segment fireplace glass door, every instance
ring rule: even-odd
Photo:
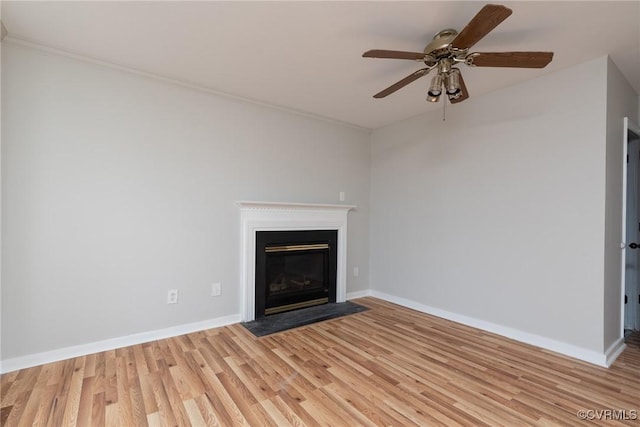
[[[336,245],[337,231],[314,230],[310,231],[258,232],[256,250],[256,318],[278,313],[335,301],[336,267]]]

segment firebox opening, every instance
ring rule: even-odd
[[[301,231],[256,231],[256,286],[255,317],[259,318],[274,314],[336,301],[337,241],[337,230],[305,230]]]

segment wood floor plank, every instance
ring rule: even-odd
[[[62,421],[66,407],[66,403],[69,398],[69,392],[70,386],[73,376],[75,361],[74,359],[69,359],[61,363],[62,369],[58,378],[57,377],[56,392],[51,406],[51,410],[48,422],[52,425],[62,425]]]
[[[7,406],[0,408],[0,426],[2,426],[7,425],[7,421],[13,408],[13,405],[9,405],[11,406]]]
[[[261,402],[259,410],[264,414],[270,416],[276,426],[283,427],[292,426],[293,424],[289,421],[293,419],[289,413],[289,417],[285,416],[273,403],[271,399],[268,399]],[[301,422],[297,418],[297,425],[301,425]]]
[[[16,425],[20,425],[45,426],[50,424],[50,418],[52,403],[55,399],[56,385],[44,385],[39,396],[37,396],[37,401],[34,401],[37,408],[32,420],[27,419],[29,418],[21,419]],[[29,405],[31,405],[31,399],[30,397]],[[12,425],[8,423],[5,425]]]
[[[318,419],[316,419],[300,404],[307,399],[295,398],[290,393],[290,389],[284,389],[279,391],[278,396],[281,402],[294,413],[296,417],[302,421],[304,426],[311,426],[315,427],[321,425]],[[274,403],[278,404],[277,399]]]
[[[32,392],[28,397],[28,399],[22,413],[19,417],[19,425],[31,426],[37,423],[36,417],[39,411],[40,407],[44,399],[46,402],[46,385],[49,379],[51,371],[47,367],[43,367],[38,376],[36,382],[33,386]],[[20,409],[16,408],[14,416],[18,415]],[[24,391],[28,393],[28,389]]]
[[[350,419],[347,413],[336,405],[330,405],[326,396],[321,390],[314,390],[308,394],[308,398],[300,404],[321,426],[339,426],[343,425],[345,419]],[[353,425],[358,425],[357,421],[353,419]]]
[[[225,397],[230,397],[232,402],[227,401],[225,405],[233,405],[238,410],[233,412],[237,417],[233,422],[245,423],[250,426],[261,425],[261,414],[254,412],[251,408],[257,403],[257,399],[253,396],[249,390],[235,374],[230,369],[226,371],[216,375],[222,385],[227,392]]]
[[[70,382],[69,383],[68,398],[67,398],[62,420],[62,425],[76,425],[81,397],[84,378],[84,369],[86,358],[76,358]]]
[[[373,298],[358,299],[369,311],[259,338],[238,324],[108,351],[8,373],[0,377],[0,426],[165,426],[169,425],[246,426],[410,426],[477,426],[640,425],[640,332],[630,338],[628,346],[611,368],[606,369]],[[579,410],[623,411],[627,419],[582,420],[577,416]]]
[[[171,411],[178,425],[189,425],[188,416],[184,407],[183,401],[170,373],[170,367],[162,362],[159,365],[159,376],[163,390],[164,390],[166,398],[166,402],[169,406],[165,409]]]
[[[215,409],[205,394],[202,395],[197,397],[196,396],[195,401],[204,421],[204,425],[208,426],[217,427],[223,426],[225,425],[220,418],[216,413]]]
[[[12,404],[12,409],[6,421],[7,425],[19,425],[24,417],[30,415],[25,413],[25,409],[27,408],[31,394],[38,393],[32,390],[28,390],[19,394]],[[28,421],[24,424],[28,426]]]
[[[149,373],[158,371],[156,360],[157,360],[156,355],[155,346],[157,345],[156,341],[151,343],[147,343],[143,344],[144,357],[145,359],[147,370]]]
[[[101,392],[94,395],[92,407],[92,412],[91,419],[92,419],[91,426],[105,426],[106,406],[106,397],[104,392]]]
[[[225,421],[222,425],[236,425],[249,426],[249,423],[229,392],[231,391],[235,396],[236,393],[232,390],[227,388],[218,376],[220,374],[213,374],[213,372],[206,373],[210,388],[205,394],[210,404],[216,408],[216,413],[218,416],[225,417]]]
[[[203,417],[197,405],[193,399],[188,399],[183,402],[186,411],[189,419],[190,424],[194,426],[202,426],[206,425]]]
[[[157,402],[158,412],[160,418],[163,424],[172,425],[176,425],[176,418],[173,412],[162,381],[160,372],[154,372],[149,374],[148,378],[153,392],[155,401]]]
[[[90,425],[91,421],[93,402],[94,392],[94,388],[95,376],[85,377],[83,380],[80,399],[79,404],[77,420],[77,425]]]
[[[161,419],[159,412],[153,412],[155,413],[148,414],[147,417],[147,423],[149,427],[162,427],[164,426]]]

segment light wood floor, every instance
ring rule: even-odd
[[[640,408],[640,347],[630,345],[610,369],[601,368],[371,298],[356,301],[371,308],[369,311],[257,339],[239,324],[26,369],[2,375],[1,425],[101,426],[184,425],[256,426],[319,425],[349,426],[362,425],[447,425],[639,425],[640,420],[608,421],[583,421],[576,414],[581,410],[614,410],[630,419]]]

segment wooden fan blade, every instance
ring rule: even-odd
[[[469,98],[469,94],[466,85],[462,76],[462,73],[459,73],[458,78],[459,76],[459,81],[461,89],[460,95],[456,98],[452,99],[450,97],[450,101],[452,105],[453,104],[461,102]]]
[[[391,94],[428,73],[428,69],[424,68],[417,71],[378,93],[373,96],[375,98],[383,98]]]
[[[512,14],[512,10],[502,5],[494,5],[488,4],[483,7],[467,25],[456,37],[452,43],[452,47],[460,49],[470,48],[490,32],[508,17]]]
[[[416,60],[420,61],[424,60],[425,54],[423,53],[411,52],[388,50],[384,50],[374,49],[366,52],[362,55],[364,57],[397,59]]]
[[[480,53],[473,53],[470,58],[471,65],[483,67],[506,67],[529,68],[543,68],[550,63],[553,57],[553,52],[502,52],[490,53],[482,52]]]

